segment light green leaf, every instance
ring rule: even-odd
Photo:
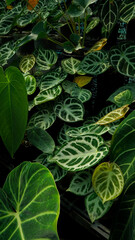
[[[92,95],[91,91],[87,89],[82,88],[84,89],[82,89],[78,87],[78,89],[76,88],[75,90],[74,88],[71,94],[72,97],[76,97],[77,98],[83,103],[90,100],[90,99]]]
[[[99,17],[94,17],[87,26],[86,31],[86,33],[88,33],[98,25],[100,21]]]
[[[124,185],[124,178],[120,168],[119,167],[116,163],[102,162],[104,163],[102,163],[96,167],[92,176],[92,183],[94,190],[101,199],[102,199],[103,203],[104,203],[113,199],[117,198],[121,193],[123,189]]]
[[[87,171],[80,171],[82,172],[77,172],[73,177],[70,184],[68,189],[66,190],[69,191],[77,195],[84,196],[88,194],[90,192],[92,183],[92,178],[91,174]]]
[[[39,104],[47,102],[53,100],[58,96],[61,94],[62,90],[61,86],[59,84],[58,86],[51,88],[47,90],[41,91],[34,99],[34,101],[35,105],[39,105]]]
[[[27,130],[27,136],[29,140],[34,146],[40,150],[45,153],[51,153],[53,152],[55,147],[55,143],[52,137],[44,130],[38,127],[31,127],[30,129],[30,126]]]
[[[58,56],[57,55],[55,52],[56,51],[44,49],[39,48],[36,55],[36,62],[40,69],[45,70],[49,70],[57,61]]]
[[[87,196],[86,195],[85,202],[85,206],[88,213],[90,219],[92,223],[104,216],[109,210],[111,208],[113,201],[109,201],[105,203],[103,203],[100,197],[93,191]]]
[[[123,22],[128,23],[131,19],[135,17],[135,2],[132,0],[126,0],[122,1],[120,9],[120,20]]]
[[[12,42],[8,42],[4,44],[0,47],[0,65],[3,66],[7,64],[8,63],[8,59],[9,61],[11,57],[12,58],[14,55],[15,54],[14,43],[11,41]]]
[[[56,103],[54,110],[59,118],[63,120],[63,121],[70,122],[75,122],[83,120],[84,111],[84,107],[83,105],[78,99],[69,97],[62,101],[63,100],[61,100]]]
[[[133,100],[132,92],[131,91],[127,89],[127,90],[121,92],[114,97],[114,101],[117,106],[120,107],[127,104],[131,104]]]
[[[80,60],[76,59],[72,57],[70,58],[68,58],[61,61],[61,64],[65,72],[67,72],[69,74],[73,75],[79,71],[80,69]]]
[[[23,162],[23,163],[10,172],[7,178],[3,187],[0,191],[0,199],[1,197],[0,206],[0,233],[1,239],[15,239],[19,240],[38,239],[46,239],[54,239],[58,240],[57,227],[57,223],[59,214],[60,204],[60,200],[57,188],[51,174],[47,168],[38,163]]]
[[[20,71],[15,67],[8,67],[5,71],[5,75],[3,70],[0,66],[0,102],[2,103],[0,106],[0,134],[3,141],[7,149],[12,157],[15,152],[18,148],[24,136],[26,125],[27,124],[28,106],[27,96],[24,78]]]
[[[31,75],[28,75],[24,77],[26,88],[28,96],[29,95],[33,94],[35,92],[36,88],[36,81],[35,77]]]
[[[33,54],[29,54],[31,55],[27,55],[22,58],[19,65],[20,69],[23,73],[27,73],[28,72],[32,69],[35,64],[35,58]]]
[[[108,153],[108,148],[104,143],[103,139],[101,136],[89,135],[85,135],[87,136],[82,136],[72,140],[62,146],[50,161],[51,162],[55,162],[59,165],[66,170],[71,171],[78,171],[83,170],[95,165],[105,157]]]

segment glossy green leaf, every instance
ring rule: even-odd
[[[118,47],[114,47],[110,52],[110,59],[111,63],[116,70],[120,73],[126,76],[131,77],[135,77],[135,57],[134,53],[135,49],[135,45],[133,44],[127,45],[129,44],[122,44]]]
[[[27,55],[22,58],[19,65],[20,69],[23,73],[27,73],[28,72],[32,69],[35,64],[35,58],[33,54],[29,54],[31,55]]]
[[[53,152],[55,147],[55,143],[52,137],[44,130],[38,127],[29,127],[27,130],[27,136],[29,140],[34,146],[40,150],[45,153],[51,153]]]
[[[92,183],[94,190],[101,199],[102,199],[103,203],[104,203],[113,199],[117,198],[121,193],[123,189],[124,185],[124,178],[120,168],[119,167],[116,163],[102,162],[104,163],[102,163],[96,167],[92,176]]]
[[[4,44],[0,47],[0,65],[3,66],[7,64],[8,63],[8,59],[9,61],[15,54],[14,44],[11,40],[11,42],[8,42]]]
[[[67,41],[63,43],[63,46],[64,52],[68,53],[72,53],[73,52],[75,48],[71,41]]]
[[[84,107],[83,105],[78,99],[69,97],[64,100],[62,102],[61,100],[57,102],[54,109],[56,113],[59,118],[66,122],[75,122],[83,120],[84,111]]]
[[[55,155],[50,160],[50,162],[55,162],[59,165],[66,170],[71,171],[78,171],[83,170],[95,165],[105,157],[108,153],[108,148],[104,143],[103,138],[100,136],[91,135],[87,135],[85,136],[81,136],[66,143],[62,146],[61,147]]]
[[[131,175],[135,172],[135,140],[134,142],[135,136],[135,111],[134,111],[127,116],[121,123],[114,134],[114,135],[112,139],[111,149],[110,156],[111,161],[115,161],[120,167],[123,173],[125,181],[126,182]]]
[[[79,172],[75,173],[75,174],[72,179],[68,189],[66,190],[69,191],[77,195],[84,196],[88,194],[90,192],[92,183],[92,178],[91,174],[87,171],[83,171]]]
[[[93,75],[98,75],[106,71],[110,66],[110,65],[107,52],[106,52],[102,50],[101,51],[97,51],[89,53],[87,56],[85,56],[80,65],[81,70],[88,74]]]
[[[41,91],[34,99],[34,101],[35,105],[39,105],[39,104],[47,102],[53,100],[58,96],[61,94],[62,90],[61,86],[59,84],[58,86],[51,88],[50,89]]]
[[[40,239],[54,239],[58,240],[57,227],[58,215],[59,217],[60,201],[59,194],[52,176],[48,169],[44,166],[38,163],[23,162],[23,163],[10,172],[7,178],[3,187],[0,191],[0,199],[1,197],[0,206],[0,233],[1,239],[15,239],[19,240]]]
[[[11,156],[13,157],[13,156],[15,152],[18,148],[24,136],[26,125],[27,124],[28,106],[27,96],[24,78],[20,71],[15,67],[9,67],[5,70],[5,74],[2,68],[0,66],[0,102],[2,103],[0,106],[0,134],[3,141]]]
[[[135,2],[131,0],[125,0],[123,1],[122,1],[120,9],[120,20],[123,22],[128,23],[133,17],[134,19],[135,13]]]
[[[113,222],[113,227],[109,239],[112,240],[134,240],[135,234],[135,217],[134,219],[135,213],[135,174],[134,172],[129,178],[125,187],[122,195],[117,209],[116,217]]]
[[[58,56],[57,55],[54,50],[50,50],[44,49],[39,48],[36,55],[36,62],[40,69],[45,70],[49,70],[57,61]]]
[[[33,94],[35,92],[36,88],[36,81],[35,77],[31,75],[28,75],[24,77],[26,88],[28,96],[29,95]]]
[[[100,197],[93,191],[87,196],[86,195],[85,202],[85,206],[88,213],[90,219],[92,223],[104,216],[109,210],[111,207],[113,202],[111,201],[109,201],[105,203],[103,203]]]
[[[79,71],[80,69],[80,60],[76,59],[72,57],[70,58],[68,58],[61,61],[61,64],[65,72],[67,72],[69,74],[73,75]]]

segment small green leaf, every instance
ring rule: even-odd
[[[70,58],[68,58],[61,61],[61,64],[65,72],[67,72],[69,74],[73,75],[79,71],[80,69],[80,60],[76,59],[72,57]]]
[[[24,77],[26,88],[28,96],[29,95],[33,94],[35,92],[36,88],[36,81],[35,77],[31,75],[28,75]]]
[[[86,31],[86,33],[88,33],[98,25],[100,21],[99,17],[94,17],[87,26]]]
[[[59,181],[66,176],[67,172],[67,171],[58,166],[57,164],[53,163],[46,162],[45,164],[44,162],[44,166],[45,166],[49,169],[53,176],[56,183],[57,182]]]
[[[99,165],[98,165],[94,171],[92,178],[92,183],[94,190],[101,199],[102,199],[103,203],[104,203],[113,199],[117,198],[121,193],[123,189],[124,185],[124,178],[120,168],[119,167],[116,163],[115,163],[104,162]]]
[[[0,65],[3,66],[7,64],[11,57],[12,58],[15,54],[14,44],[11,40],[11,42],[8,42],[4,44],[0,47]]]
[[[32,55],[27,55],[22,58],[19,65],[20,69],[23,73],[27,73],[28,72],[32,69],[35,64],[35,59],[34,55],[30,54]]]
[[[35,53],[36,58],[36,62],[40,69],[45,70],[49,70],[57,61],[58,56],[57,55],[55,52],[56,51],[51,50],[47,50],[42,48],[39,48],[37,52],[38,53]]]
[[[114,97],[114,101],[117,106],[120,107],[127,104],[131,104],[133,100],[132,92],[131,91],[127,89],[128,90],[126,90],[122,92],[121,92]]]

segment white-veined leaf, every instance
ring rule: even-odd
[[[78,87],[78,88],[73,89],[72,94],[71,92],[71,96],[77,98],[83,103],[90,100],[90,99],[92,95],[91,91],[87,89],[82,88],[84,89],[82,89]]]
[[[80,63],[81,61],[72,57],[70,58],[68,58],[61,61],[61,64],[65,72],[67,72],[69,74],[73,75],[78,72],[80,71]]]
[[[62,128],[60,130],[58,134],[57,140],[60,145],[62,145],[71,140],[72,138],[67,135],[66,133],[70,128],[70,126],[69,126],[65,124],[64,124]]]
[[[8,42],[4,44],[0,47],[0,65],[3,66],[7,64],[9,59],[13,57],[15,53],[14,44],[12,41],[10,42]]]
[[[35,77],[31,75],[28,75],[24,77],[26,86],[27,94],[30,95],[34,93],[36,89],[36,81]]]
[[[87,26],[86,29],[86,33],[88,33],[98,25],[100,21],[99,17],[94,17]]]
[[[125,1],[122,1],[120,9],[120,19],[122,22],[126,22],[127,24],[133,17],[134,19],[135,13],[135,2],[131,0],[129,1],[125,0],[127,1],[123,0]]]
[[[35,58],[33,54],[29,54],[31,55],[27,55],[22,58],[20,62],[19,66],[22,72],[25,73],[29,72],[33,67],[35,64]]]
[[[55,51],[51,50],[43,49],[44,48],[39,48],[36,55],[36,62],[40,69],[45,70],[49,70],[57,61],[58,57]]]

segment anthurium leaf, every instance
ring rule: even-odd
[[[3,66],[7,64],[8,63],[8,59],[9,61],[11,57],[12,58],[14,55],[15,54],[14,43],[11,41],[12,42],[8,42],[4,44],[0,47],[0,65]]]
[[[57,114],[58,117],[66,122],[75,122],[83,120],[84,111],[84,107],[82,103],[78,99],[69,97],[64,100],[62,102],[61,100],[57,102],[54,109],[56,114]]]
[[[53,100],[58,96],[61,94],[62,90],[61,86],[59,84],[58,86],[51,88],[50,89],[41,91],[34,99],[34,103],[35,105],[39,105],[39,104],[47,102]]]
[[[61,67],[59,68],[54,69],[56,70],[50,71],[47,73],[41,76],[40,81],[40,86],[39,86],[41,91],[44,90],[45,90],[49,89],[58,85],[66,79],[67,75],[67,73],[62,70]]]
[[[134,128],[135,130],[135,111],[134,111],[127,116],[121,123],[114,134],[112,141],[111,147],[110,156],[111,161],[115,161],[120,167],[123,173],[125,181],[126,182],[130,176],[131,175],[135,172],[135,144],[134,140],[135,134]]]
[[[23,163],[10,172],[5,182],[3,187],[0,191],[0,196],[1,200],[0,207],[0,225],[1,239],[16,239],[20,240],[37,239],[45,239],[54,239],[58,240],[57,227],[57,222],[59,214],[60,204],[59,194],[52,176],[49,170],[44,166],[38,163],[24,162]]]
[[[127,24],[133,17],[134,19],[135,5],[134,1],[130,0],[125,0],[123,1],[122,1],[120,9],[120,19],[122,22],[126,22]]]
[[[110,201],[103,203],[100,197],[93,191],[89,194],[89,195],[85,197],[85,206],[88,213],[90,219],[92,223],[104,216],[109,210],[111,208],[113,201]]]
[[[52,153],[54,151],[55,145],[53,138],[44,130],[38,127],[31,127],[30,129],[30,126],[27,130],[27,136],[29,140],[34,146],[40,150],[45,153]]]
[[[29,54],[31,55],[27,55],[22,58],[19,65],[20,69],[23,73],[27,73],[28,72],[32,69],[35,64],[35,58],[33,54]]]
[[[98,25],[100,21],[99,17],[94,17],[87,26],[86,29],[86,33],[88,33]]]
[[[106,52],[102,50],[100,51],[92,52],[85,56],[80,65],[80,67],[82,70],[83,71],[87,74],[94,75],[98,75],[106,71],[110,66],[110,65],[107,52]]]
[[[135,66],[134,57],[135,45],[133,44],[121,44],[120,46],[112,48],[112,50],[110,52],[110,59],[111,63],[116,70],[120,73],[126,76],[131,77],[135,77]]]
[[[24,77],[26,88],[28,96],[29,95],[33,94],[35,92],[36,88],[36,81],[35,77],[31,75],[28,75]]]
[[[112,230],[110,236],[109,240],[121,240],[128,239],[126,240],[134,239],[135,233],[135,217],[134,219],[135,213],[135,173],[133,173],[129,178],[122,194],[117,210],[116,218],[114,219],[113,224]]]
[[[5,145],[11,156],[13,157],[13,156],[15,152],[18,148],[24,136],[26,125],[27,124],[28,106],[27,96],[24,78],[20,71],[15,67],[9,67],[5,70],[5,74],[2,68],[0,66],[0,100],[2,104],[0,106],[0,134]]]
[[[114,101],[117,106],[120,107],[127,104],[131,104],[133,100],[132,92],[131,91],[127,89],[127,90],[121,92],[114,97]]]
[[[112,111],[97,121],[97,124],[102,125],[108,124],[117,120],[123,118],[128,111],[129,109],[128,105],[129,104],[125,105]]]
[[[61,64],[65,72],[67,72],[69,74],[73,75],[79,71],[80,69],[80,65],[79,67],[80,63],[80,60],[76,59],[72,57],[70,58],[68,58],[61,61]]]
[[[100,11],[102,23],[104,28],[106,32],[110,33],[117,21],[119,11],[118,4],[116,0],[110,1],[111,0],[106,0],[103,4]]]
[[[96,167],[92,176],[92,183],[94,190],[101,199],[102,199],[103,203],[116,198],[120,195],[123,189],[124,185],[124,178],[121,170],[119,166],[115,163],[104,162],[102,163]]]
[[[71,137],[70,137],[66,134],[68,130],[69,128],[70,130],[70,126],[69,126],[65,124],[64,124],[60,130],[58,134],[57,140],[60,145],[62,145],[69,141],[70,139],[71,141]]]
[[[88,194],[90,192],[92,183],[92,178],[91,174],[87,171],[83,171],[79,172],[75,173],[75,174],[72,179],[68,189],[66,190],[69,191],[77,195],[84,196]]]
[[[35,55],[36,57],[36,62],[40,69],[45,70],[49,70],[57,61],[58,56],[57,55],[55,51],[53,50],[49,50],[41,48],[40,47]]]
[[[45,108],[45,109],[38,111],[32,115],[28,124],[29,127],[35,127],[33,126],[40,128],[44,130],[48,129],[55,121],[56,119],[56,115],[53,110],[54,109]]]
[[[95,165],[100,161],[106,156],[108,152],[108,148],[104,143],[103,138],[100,136],[91,135],[87,135],[85,136],[81,136],[66,143],[62,146],[61,147],[55,155],[49,160],[52,162],[56,162],[58,165],[66,170],[71,171],[78,171],[83,170]]]
[[[80,87],[82,87],[86,85],[90,82],[91,82],[92,78],[93,77],[85,76],[79,76],[75,77],[73,81],[76,83],[78,83],[76,84]]]

